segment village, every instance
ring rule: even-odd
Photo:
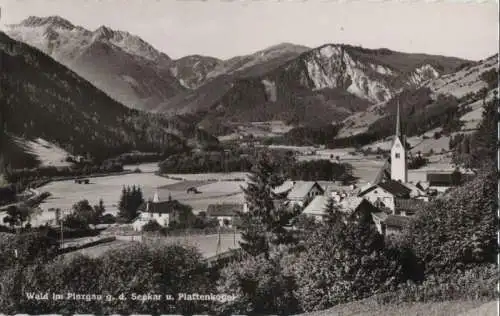
[[[424,204],[443,194],[449,189],[474,176],[472,171],[462,171],[454,170],[437,172],[419,173],[419,177],[414,181],[408,181],[408,147],[405,143],[406,138],[401,129],[401,120],[398,107],[397,119],[393,144],[390,153],[390,157],[379,170],[374,179],[369,180],[362,186],[355,184],[345,184],[341,181],[298,181],[288,180],[273,189],[276,205],[298,206],[303,210],[301,215],[309,217],[317,221],[322,221],[326,215],[325,209],[328,203],[329,199],[333,199],[343,213],[349,216],[354,216],[360,212],[368,211],[371,215],[379,233],[383,235],[394,234],[401,232],[408,221]],[[157,190],[152,198],[147,202],[139,217],[133,224],[134,230],[140,231],[143,225],[152,220],[157,222],[162,226],[168,226],[169,222],[175,219],[175,211],[169,206],[173,203],[166,199],[161,200]],[[248,211],[247,203],[218,203],[210,204],[205,211],[207,216],[216,219],[221,227],[232,228],[237,220],[239,215]],[[195,187],[189,187],[187,193],[199,193]]]
[[[363,212],[369,213],[378,232],[384,236],[398,234],[404,229],[412,216],[428,202],[447,192],[451,188],[474,176],[474,172],[456,169],[424,172],[408,169],[408,146],[404,135],[398,106],[395,132],[389,158],[381,163],[373,178],[354,181],[295,180],[287,179],[280,185],[273,188],[272,192],[275,206],[292,208],[297,207],[302,211],[298,217],[305,217],[317,222],[323,221],[329,201],[333,200],[338,209],[348,217],[354,217]],[[219,229],[212,229],[211,237],[200,237],[210,239],[212,243],[203,243],[207,257],[220,255],[229,250],[238,248],[240,215],[249,211],[242,189],[247,185],[248,173],[228,173],[223,176],[215,174],[210,179],[210,174],[193,175],[186,177],[174,174],[164,177],[155,176],[156,185],[149,180],[150,174],[157,168],[148,165],[142,172],[116,176],[113,184],[118,188],[122,186],[148,184],[143,188],[144,202],[137,209],[137,216],[128,223],[115,223],[114,221],[97,225],[101,230],[99,237],[81,238],[74,240],[60,236],[66,247],[78,245],[77,249],[90,247],[98,253],[102,253],[103,244],[112,243],[117,239],[124,243],[141,240],[145,225],[168,229],[174,224],[181,222],[182,211],[178,208],[185,204],[189,205],[196,216],[201,215],[208,220],[218,224]],[[32,205],[40,205],[39,210],[28,218],[30,225],[48,225],[62,230],[63,222],[60,217],[71,214],[70,206],[83,198],[99,196],[103,199],[102,191],[112,183],[105,178],[79,178],[74,180],[58,181],[38,189],[29,189],[23,196],[26,201],[40,200]],[[118,199],[117,194],[107,193],[104,197],[107,216],[116,216],[119,210],[117,205],[109,203]],[[200,246],[198,234],[192,230],[183,240],[189,244]],[[66,203],[63,196],[50,196],[52,191],[60,187],[65,187]],[[96,188],[82,196],[79,190],[92,187]],[[339,163],[339,158],[331,155],[330,160],[334,163]],[[227,241],[221,246],[221,231]],[[294,229],[295,225],[291,221],[287,227]],[[95,181],[108,181],[99,186]],[[163,237],[167,240],[179,240],[171,237]],[[115,185],[125,180],[119,187]],[[4,210],[9,206],[2,206]]]

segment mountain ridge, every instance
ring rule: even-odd
[[[5,133],[9,136],[6,142],[6,163],[14,167],[36,166],[36,161],[24,154],[13,140],[17,138],[28,140],[41,138],[56,145],[72,154],[84,155],[88,153],[99,160],[132,150],[159,151],[169,148],[183,148],[185,145],[183,137],[176,136],[168,129],[167,120],[159,115],[148,114],[126,107],[113,99],[64,65],[58,63],[38,49],[13,39],[0,31],[0,55],[2,63],[2,70],[0,77],[4,93],[0,94],[1,102],[4,106],[2,115],[5,123]]]

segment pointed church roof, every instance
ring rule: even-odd
[[[397,104],[396,122],[396,126],[395,137],[397,138],[401,138],[402,134],[401,128],[400,111],[400,105],[399,100]]]

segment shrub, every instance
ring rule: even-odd
[[[49,237],[45,234],[40,232],[28,232],[20,234],[0,233],[0,269],[6,269],[19,263],[23,265],[31,264],[37,262],[44,262],[54,257],[57,253],[59,244],[55,239]],[[17,259],[15,255],[17,251]]]
[[[158,231],[163,228],[162,227],[156,220],[151,220],[142,227],[143,231],[150,232],[154,232]]]
[[[431,275],[423,283],[419,284],[410,281],[400,284],[396,291],[375,296],[375,299],[382,304],[398,304],[406,302],[430,302],[434,301],[471,300],[492,300],[497,298],[496,287],[499,281],[497,265],[492,264],[475,267],[466,271],[459,271],[451,274]]]
[[[404,276],[398,259],[394,252],[385,250],[382,238],[371,225],[369,216],[365,215],[358,221],[350,221],[346,224],[339,218],[332,224],[326,224],[309,236],[304,245],[305,251],[299,254],[291,268],[297,282],[297,288],[295,294],[303,310],[308,311],[325,309],[337,304],[364,298],[378,292],[392,289]]]
[[[482,173],[473,180],[468,182],[464,186],[453,189],[445,197],[437,199],[430,203],[422,210],[417,215],[411,223],[407,234],[416,255],[425,262],[426,274],[446,273],[464,269],[485,263],[494,262],[497,249],[496,236],[497,185],[495,173]]]
[[[284,273],[279,255],[268,260],[262,255],[255,257],[250,257],[245,260],[233,264],[221,271],[221,277],[218,283],[218,290],[222,293],[232,293],[238,296],[236,300],[217,306],[218,313],[223,315],[238,314],[245,314],[250,313],[259,315],[268,315],[272,314],[289,315],[298,311],[298,304],[293,292],[295,288],[295,283],[292,275]]]
[[[171,294],[176,296],[180,293],[213,293],[213,289],[205,272],[205,267],[201,262],[201,256],[194,248],[186,248],[176,245],[163,246],[155,245],[136,244],[125,248],[110,250],[101,257],[91,258],[81,255],[69,257],[60,257],[53,262],[43,265],[34,265],[26,268],[22,271],[11,269],[0,275],[0,283],[5,288],[0,293],[0,302],[3,312],[10,314],[17,312],[32,314],[49,313],[56,310],[62,314],[89,313],[101,315],[114,313],[123,314],[145,313],[152,314],[173,313],[186,314],[206,312],[210,304],[200,301],[171,301],[159,300],[139,301],[131,299],[132,293],[143,294]],[[19,295],[20,288],[15,286],[15,281],[21,281],[23,292],[100,294],[113,296],[116,300],[110,301],[105,299],[99,300],[28,300],[24,294]]]
[[[102,224],[112,224],[116,223],[116,217],[111,214],[106,214],[102,216],[101,221]]]

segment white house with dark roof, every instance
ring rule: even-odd
[[[395,212],[395,198],[404,199],[409,199],[410,197],[411,190],[401,183],[397,181],[391,180],[372,185],[366,188],[357,195],[360,197],[364,197],[374,205],[378,207],[387,208],[393,212]]]
[[[168,227],[174,215],[175,209],[174,205],[175,202],[170,199],[165,201],[160,201],[159,196],[157,190],[154,194],[153,199],[145,203],[145,205],[141,206],[142,209],[139,213],[139,215],[132,225],[135,231],[141,231],[143,226],[150,221],[156,221],[160,225],[164,227]]]

